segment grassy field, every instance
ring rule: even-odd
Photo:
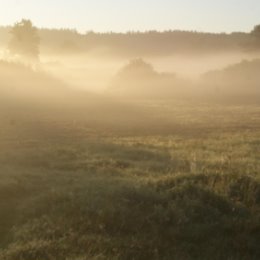
[[[256,105],[216,105],[170,102],[162,102],[139,102],[135,104],[154,116],[146,123],[125,126],[117,129],[110,125],[106,128],[74,122],[47,122],[41,125],[34,121],[13,121],[2,117],[0,132],[0,260],[77,260],[100,259],[137,260],[160,259],[164,260],[183,259],[260,259],[260,107]]]

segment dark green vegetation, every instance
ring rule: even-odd
[[[63,83],[38,70],[34,71],[21,65],[1,61],[0,66],[0,221],[0,260],[63,260],[116,259],[120,260],[225,259],[260,259],[260,109],[259,102],[229,103],[191,98],[158,100],[115,101],[104,96],[72,91]]]

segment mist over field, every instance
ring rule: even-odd
[[[217,33],[206,33],[190,31],[157,31],[118,33],[80,33],[75,30],[38,28],[29,20],[24,19],[11,26],[0,26],[0,260],[61,260],[116,259],[120,260],[225,259],[260,259],[260,25],[254,27],[251,32]]]

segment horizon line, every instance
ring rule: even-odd
[[[92,29],[88,29],[84,30],[78,28],[68,27],[46,27],[36,26],[31,19],[29,19],[23,18],[26,20],[31,20],[33,24],[37,29],[42,30],[55,30],[60,31],[64,30],[73,31],[79,34],[84,35],[91,33],[98,34],[136,34],[138,33],[142,34],[147,33],[152,33],[152,32],[156,33],[177,32],[197,33],[206,34],[224,34],[229,35],[237,33],[248,34],[250,34],[253,29],[253,27],[251,31],[229,31],[231,32],[223,31],[208,31],[192,29],[168,29],[160,30],[156,29],[138,30],[130,29],[121,31],[113,30],[100,31]],[[0,24],[0,28],[6,28],[11,27],[15,24],[9,25],[11,24]],[[17,22],[21,21],[22,20],[18,20]]]

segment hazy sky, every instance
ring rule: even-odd
[[[155,29],[160,30],[176,29],[220,32],[243,31],[250,31],[255,24],[260,24],[260,0],[0,0],[0,25],[12,24],[16,21],[22,18],[29,18],[39,27],[75,28],[82,32],[89,30],[100,31],[119,31],[138,30],[142,31]]]

